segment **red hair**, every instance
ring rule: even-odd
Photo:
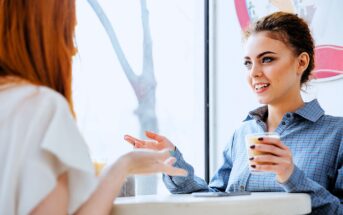
[[[15,76],[26,80],[34,84],[50,87],[64,96],[68,102],[72,113],[74,114],[73,108],[71,83],[72,81],[72,58],[76,51],[74,44],[74,31],[76,23],[75,0],[0,0],[0,76]]]

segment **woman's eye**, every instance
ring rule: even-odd
[[[263,57],[262,62],[263,63],[269,63],[273,61],[274,59],[270,57]]]
[[[244,64],[247,69],[251,69],[252,65],[253,64],[249,61],[245,61]]]

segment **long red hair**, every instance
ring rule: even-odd
[[[75,0],[0,0],[0,76],[15,76],[26,80],[34,84],[50,87],[64,96],[68,102],[72,113],[74,114],[72,98],[72,58],[76,51],[74,44],[74,31],[76,23]]]

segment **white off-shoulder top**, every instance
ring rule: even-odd
[[[5,86],[0,86],[0,214],[28,214],[53,190],[56,184],[58,176],[63,172],[67,172],[69,185],[69,205],[68,214],[74,213],[87,199],[94,190],[97,184],[97,182],[87,146],[78,129],[69,109],[66,99],[56,92],[46,87],[36,86],[29,84],[10,84]]]

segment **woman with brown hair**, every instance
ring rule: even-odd
[[[202,179],[194,175],[193,167],[184,160],[180,151],[165,137],[148,132],[147,137],[153,140],[140,140],[128,135],[124,138],[137,148],[161,149],[166,148],[174,151],[174,157],[178,159],[174,166],[187,169],[189,173],[187,177],[177,177],[164,175],[164,181],[167,187],[172,193],[211,192],[231,192],[240,191],[263,192],[279,192],[308,193],[311,197],[313,214],[343,214],[343,151],[343,118],[326,115],[316,99],[305,103],[301,95],[301,88],[309,79],[315,64],[314,59],[314,43],[307,23],[296,15],[282,12],[276,12],[258,20],[245,31],[245,54],[243,62],[246,68],[246,74],[248,85],[255,94],[258,100],[263,106],[249,112],[247,118],[234,133],[223,153],[223,163],[214,176],[209,184]],[[254,133],[260,133],[247,151],[245,141],[246,136]],[[273,132],[273,137],[266,137],[261,134],[265,132]]]
[[[75,116],[73,108],[71,87],[72,73],[72,58],[76,51],[74,44],[74,29],[76,24],[75,5],[75,0],[0,0],[0,177],[0,214],[64,214],[69,213],[108,214],[112,208],[113,200],[117,196],[126,177],[133,174],[146,174],[158,172],[164,172],[171,175],[185,175],[187,171],[170,166],[176,159],[171,158],[168,151],[155,152],[151,151],[135,151],[124,155],[111,165],[99,178],[95,177],[93,168],[86,145],[74,122]]]

